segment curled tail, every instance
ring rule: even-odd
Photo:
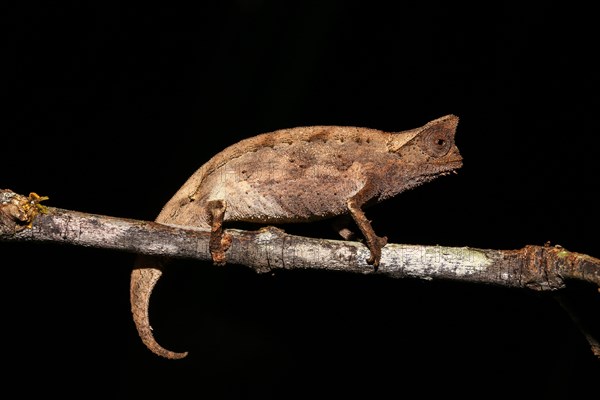
[[[189,353],[185,352],[180,353],[167,350],[158,344],[153,335],[149,319],[149,302],[152,291],[162,273],[161,269],[155,266],[161,264],[155,258],[144,256],[138,256],[135,267],[132,272],[131,277],[130,292],[131,308],[134,322],[142,342],[154,353],[160,356],[171,359],[180,359],[185,357]],[[150,268],[148,265],[154,265]]]

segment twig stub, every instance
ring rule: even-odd
[[[31,228],[33,221],[37,214],[47,212],[47,208],[39,203],[49,198],[45,196],[40,196],[33,191],[27,197],[16,193],[8,189],[2,189],[0,192],[0,235],[10,235],[27,228]]]

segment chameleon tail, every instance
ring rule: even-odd
[[[153,258],[145,256],[137,256],[135,268],[132,270],[130,290],[131,308],[135,325],[142,342],[154,353],[160,356],[171,359],[180,359],[186,357],[187,352],[180,353],[171,351],[164,348],[157,343],[153,335],[149,319],[149,302],[152,291],[162,273],[161,269],[154,267],[148,267],[145,265],[160,265],[160,262]]]

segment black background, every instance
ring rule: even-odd
[[[391,131],[410,129],[451,112],[461,117],[456,140],[465,161],[458,175],[443,178],[368,210],[376,231],[393,242],[512,249],[548,241],[598,258],[598,199],[598,96],[597,31],[592,10],[571,3],[526,5],[520,2],[462,6],[445,2],[417,2],[391,6],[393,2],[327,1],[318,2],[228,1],[194,5],[161,4],[117,5],[70,2],[23,6],[4,13],[9,31],[3,53],[2,96],[4,100],[0,145],[0,186],[25,194],[33,191],[50,197],[49,206],[151,221],[189,175],[212,155],[240,139],[281,128],[315,124],[363,126]],[[343,397],[351,394],[390,399],[407,395],[531,395],[548,398],[579,398],[597,386],[600,367],[582,336],[550,295],[448,282],[392,281],[380,277],[293,271],[262,276],[235,265],[219,268],[202,262],[177,261],[161,279],[152,298],[151,319],[158,342],[173,350],[190,350],[187,360],[162,360],[142,346],[130,317],[128,288],[133,254],[53,245],[1,243],[2,265],[3,390],[69,396],[96,393],[133,398],[194,397],[212,399]],[[572,298],[590,312],[600,305],[593,288],[572,283]],[[307,228],[316,236],[329,235],[321,225]]]

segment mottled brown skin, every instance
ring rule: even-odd
[[[416,129],[395,133],[357,127],[315,126],[280,130],[243,140],[223,150],[198,169],[163,208],[156,221],[165,224],[201,228],[211,231],[210,250],[215,264],[224,264],[226,251],[230,241],[222,226],[225,221],[241,221],[268,224],[306,222],[349,214],[360,230],[370,251],[370,257],[367,262],[377,268],[387,239],[376,235],[363,211],[364,206],[384,200],[461,167],[462,159],[453,141],[459,118],[449,114]],[[139,257],[131,277],[131,300],[133,317],[141,339],[152,352],[167,358],[184,358],[188,353],[177,353],[164,349],[154,339],[149,322],[148,309],[151,292],[162,272],[160,261],[149,257]]]

